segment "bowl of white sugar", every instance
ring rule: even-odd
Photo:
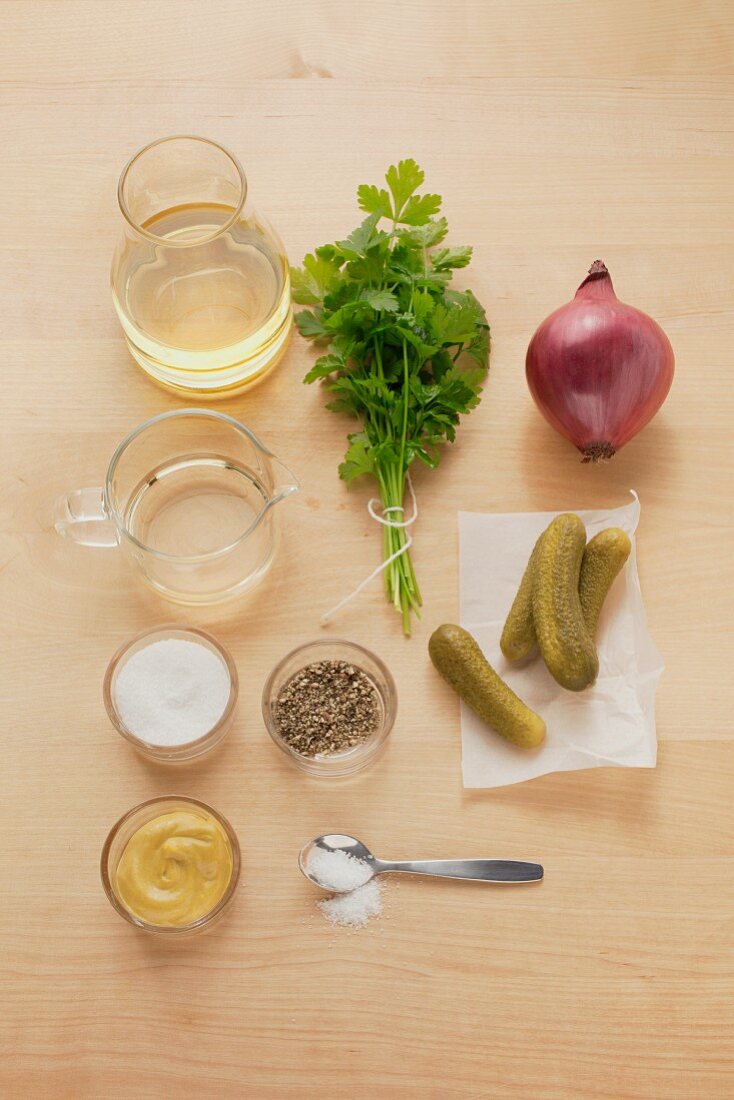
[[[111,660],[104,679],[103,696],[109,718],[120,734],[145,756],[160,762],[179,763],[195,759],[212,750],[226,735],[232,725],[238,692],[237,670],[230,654],[213,636],[197,628],[168,625],[154,628],[137,635],[120,647]]]

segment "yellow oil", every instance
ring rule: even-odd
[[[291,332],[290,290],[287,259],[273,234],[254,218],[235,218],[235,209],[219,203],[179,205],[165,210],[142,225],[155,239],[140,234],[128,235],[113,267],[113,300],[134,358],[157,380],[170,388],[203,392],[232,391],[258,380],[280,357]]]

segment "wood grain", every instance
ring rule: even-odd
[[[733,894],[732,459],[734,12],[725,0],[406,3],[84,2],[2,0],[0,54],[0,287],[4,412],[0,449],[0,601],[3,690],[0,1096],[59,1100],[324,1097],[449,1100],[716,1100],[734,1095],[732,917]],[[178,404],[137,371],[125,351],[108,296],[108,263],[119,225],[114,192],[119,168],[134,149],[161,133],[203,132],[231,146],[244,161],[255,201],[279,227],[292,257],[353,227],[357,183],[378,179],[392,159],[414,154],[444,197],[454,242],[475,244],[475,261],[463,278],[487,305],[493,332],[492,369],[484,400],[437,472],[420,478],[415,558],[426,600],[425,618],[407,643],[376,585],[333,628],[376,649],[395,671],[401,712],[386,755],[353,781],[321,786],[292,770],[271,745],[258,714],[264,676],[287,648],[318,633],[318,615],[375,566],[379,542],[364,509],[368,487],[348,493],[335,477],[347,426],[323,411],[320,392],[299,384],[311,354],[297,338],[269,383],[223,406],[252,426],[302,477],[304,492],[283,510],[284,551],[269,580],[245,602],[225,610],[188,612],[164,605],[130,578],[115,555],[73,548],[52,533],[52,502],[63,489],[100,482],[114,443],[143,418]],[[457,614],[456,510],[585,508],[622,502],[633,486],[643,501],[638,557],[651,631],[667,663],[658,698],[659,764],[655,772],[610,770],[550,776],[519,787],[472,793],[461,788],[457,707],[425,659],[429,630]],[[658,317],[676,347],[677,378],[662,415],[607,467],[585,468],[535,413],[523,380],[524,347],[538,321],[571,294],[591,260],[605,259],[621,296]],[[175,947],[134,935],[111,911],[98,884],[99,849],[112,822],[135,802],[172,789],[207,799],[231,818],[244,846],[244,878],[235,909],[210,936]],[[101,702],[101,678],[112,651],[132,631],[171,618],[209,626],[236,654],[242,697],[233,736],[205,763],[173,772],[135,758],[108,725]],[[548,876],[539,890],[495,891],[408,881],[388,890],[386,919],[352,936],[329,928],[314,911],[312,892],[294,865],[302,841],[332,828],[348,829],[388,856],[497,854],[543,860]]]

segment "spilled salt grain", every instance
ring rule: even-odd
[[[352,891],[365,884],[371,878],[372,870],[368,864],[341,849],[330,850],[314,846],[310,851],[307,862],[308,873],[324,887],[338,893]]]
[[[372,918],[382,914],[381,886],[375,878],[361,886],[347,893],[339,893],[330,898],[322,900],[317,903],[326,919],[332,924],[357,928],[362,927]]]

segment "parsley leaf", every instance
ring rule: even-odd
[[[388,170],[385,178],[393,198],[393,217],[397,221],[406,203],[425,179],[425,174],[413,159],[401,160],[397,166],[391,166]]]
[[[387,241],[388,237],[386,233],[377,232],[375,227],[380,218],[379,211],[369,215],[350,235],[347,239],[338,242],[336,247],[344,258],[355,260],[366,256],[368,251],[376,247],[383,241]]]
[[[439,249],[431,255],[431,260],[434,270],[447,270],[451,268],[455,269],[466,267],[470,263],[473,251],[471,246],[464,246],[460,247]]]
[[[368,213],[376,213],[381,216],[392,217],[392,208],[390,198],[387,191],[383,188],[379,188],[373,185],[368,185],[362,184],[358,189],[358,202],[361,209]]]
[[[306,309],[295,314],[294,319],[301,334],[307,338],[314,339],[329,335],[329,331],[325,326],[322,319],[323,311],[317,310],[310,312]]]
[[[334,259],[327,258],[320,249],[314,254],[309,254],[304,258],[302,269],[291,268],[292,291],[294,300],[300,304],[318,304],[324,297],[336,284],[340,280],[339,262]]]
[[[417,227],[426,225],[432,216],[437,213],[440,208],[441,202],[440,196],[435,194],[428,194],[421,196],[414,196],[410,198],[403,208],[397,220],[401,223]]]
[[[392,312],[396,312],[399,307],[399,303],[394,294],[387,290],[379,289],[368,289],[365,293],[364,298],[375,311],[379,310]]]
[[[440,243],[448,233],[448,223],[445,217],[435,218],[423,225],[398,230],[398,235],[401,240],[427,247]]]
[[[344,369],[346,364],[342,356],[330,353],[320,357],[314,364],[304,378],[304,382],[308,384],[313,383],[314,381],[326,378],[336,371]]]

